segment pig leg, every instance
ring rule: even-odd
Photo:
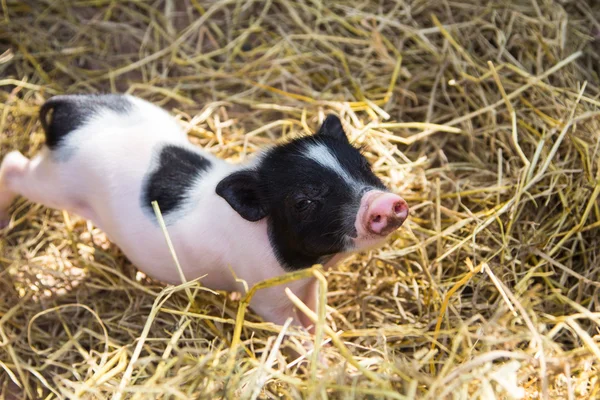
[[[293,323],[306,328],[309,332],[313,333],[313,322],[301,311],[296,308],[285,292],[285,288],[289,287],[294,294],[311,310],[316,313],[317,301],[317,283],[315,279],[311,278],[310,279],[293,282],[287,285],[280,285],[259,291],[252,300],[251,306],[265,321],[269,321],[282,326],[289,317],[293,318]]]
[[[10,187],[9,182],[15,179],[15,177],[23,174],[29,161],[19,151],[14,151],[7,154],[0,165],[0,230],[9,224],[10,217],[8,209],[18,194]]]
[[[304,327],[309,333],[314,334],[314,324],[302,311],[298,310],[283,291],[276,291],[279,287],[269,289],[265,289],[268,291],[259,296],[260,292],[258,293],[252,308],[263,317],[266,321],[270,321],[279,325],[283,325],[288,318],[293,318],[293,324]],[[318,282],[312,278],[299,286],[292,284],[290,288],[295,295],[312,311],[316,314],[318,302]],[[284,353],[290,362],[306,356],[308,360],[312,360],[311,352],[314,351],[314,344],[312,340],[302,341],[303,351],[291,347],[286,349]],[[329,362],[322,351],[318,359],[319,364],[323,367],[329,367]],[[322,346],[328,347],[329,343]]]
[[[20,195],[33,202],[42,204],[47,207],[58,209],[65,209],[79,214],[87,218],[92,215],[82,203],[80,204],[69,197],[69,193],[63,188],[63,179],[61,179],[60,166],[52,160],[48,149],[44,149],[30,161],[18,151],[14,151],[7,154],[0,165],[0,228],[5,227],[10,219],[8,208],[16,196]]]

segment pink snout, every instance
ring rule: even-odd
[[[383,192],[371,192],[366,195],[367,207],[363,215],[362,223],[365,230],[372,234],[386,236],[400,227],[408,216],[409,208],[405,200],[396,194]]]

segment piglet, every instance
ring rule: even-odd
[[[193,146],[176,120],[164,110],[144,100],[128,95],[64,95],[52,97],[40,109],[40,119],[47,139],[44,148],[30,160],[17,151],[7,153],[0,166],[0,224],[7,226],[11,201],[18,195],[51,208],[66,210],[90,220],[100,228],[141,271],[158,280],[177,285],[181,280],[151,205],[155,200],[160,207],[186,279],[191,280],[203,275],[202,284],[212,290],[243,291],[243,285],[237,281],[231,271],[250,287],[260,281],[317,264],[331,265],[343,255],[379,245],[406,220],[409,210],[406,201],[388,190],[370,168],[368,161],[349,141],[338,117],[329,114],[316,134],[299,138],[270,148],[243,164],[233,165]],[[289,316],[298,324],[306,326],[310,323],[303,314],[297,311],[285,293],[283,284],[257,292],[250,307],[266,321],[283,324]],[[311,278],[286,285],[312,309],[316,306],[315,281]]]

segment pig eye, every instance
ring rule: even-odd
[[[295,207],[297,211],[304,211],[309,208],[311,207],[314,202],[312,200],[308,199],[300,199],[295,203]]]
[[[296,213],[301,215],[305,215],[314,209],[316,202],[310,199],[303,198],[303,199],[296,200],[294,206]]]

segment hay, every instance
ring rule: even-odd
[[[161,105],[175,113],[196,145],[236,162],[270,143],[314,130],[326,111],[340,113],[353,141],[366,147],[366,154],[383,180],[404,195],[412,207],[410,222],[378,250],[350,257],[336,270],[326,272],[328,308],[316,316],[319,338],[314,353],[306,353],[303,343],[314,339],[293,327],[266,324],[242,307],[236,324],[239,300],[227,293],[213,294],[193,282],[178,288],[166,288],[140,275],[97,228],[78,217],[19,200],[14,206],[13,220],[0,241],[0,386],[5,396],[12,392],[30,398],[147,398],[491,398],[598,398],[600,247],[600,54],[600,9],[596,2],[547,0],[482,2],[476,0],[367,2],[354,0],[339,2],[273,0],[257,1],[34,1],[0,0],[0,156],[15,148],[32,156],[44,142],[36,112],[43,100],[56,93],[127,91]]]

